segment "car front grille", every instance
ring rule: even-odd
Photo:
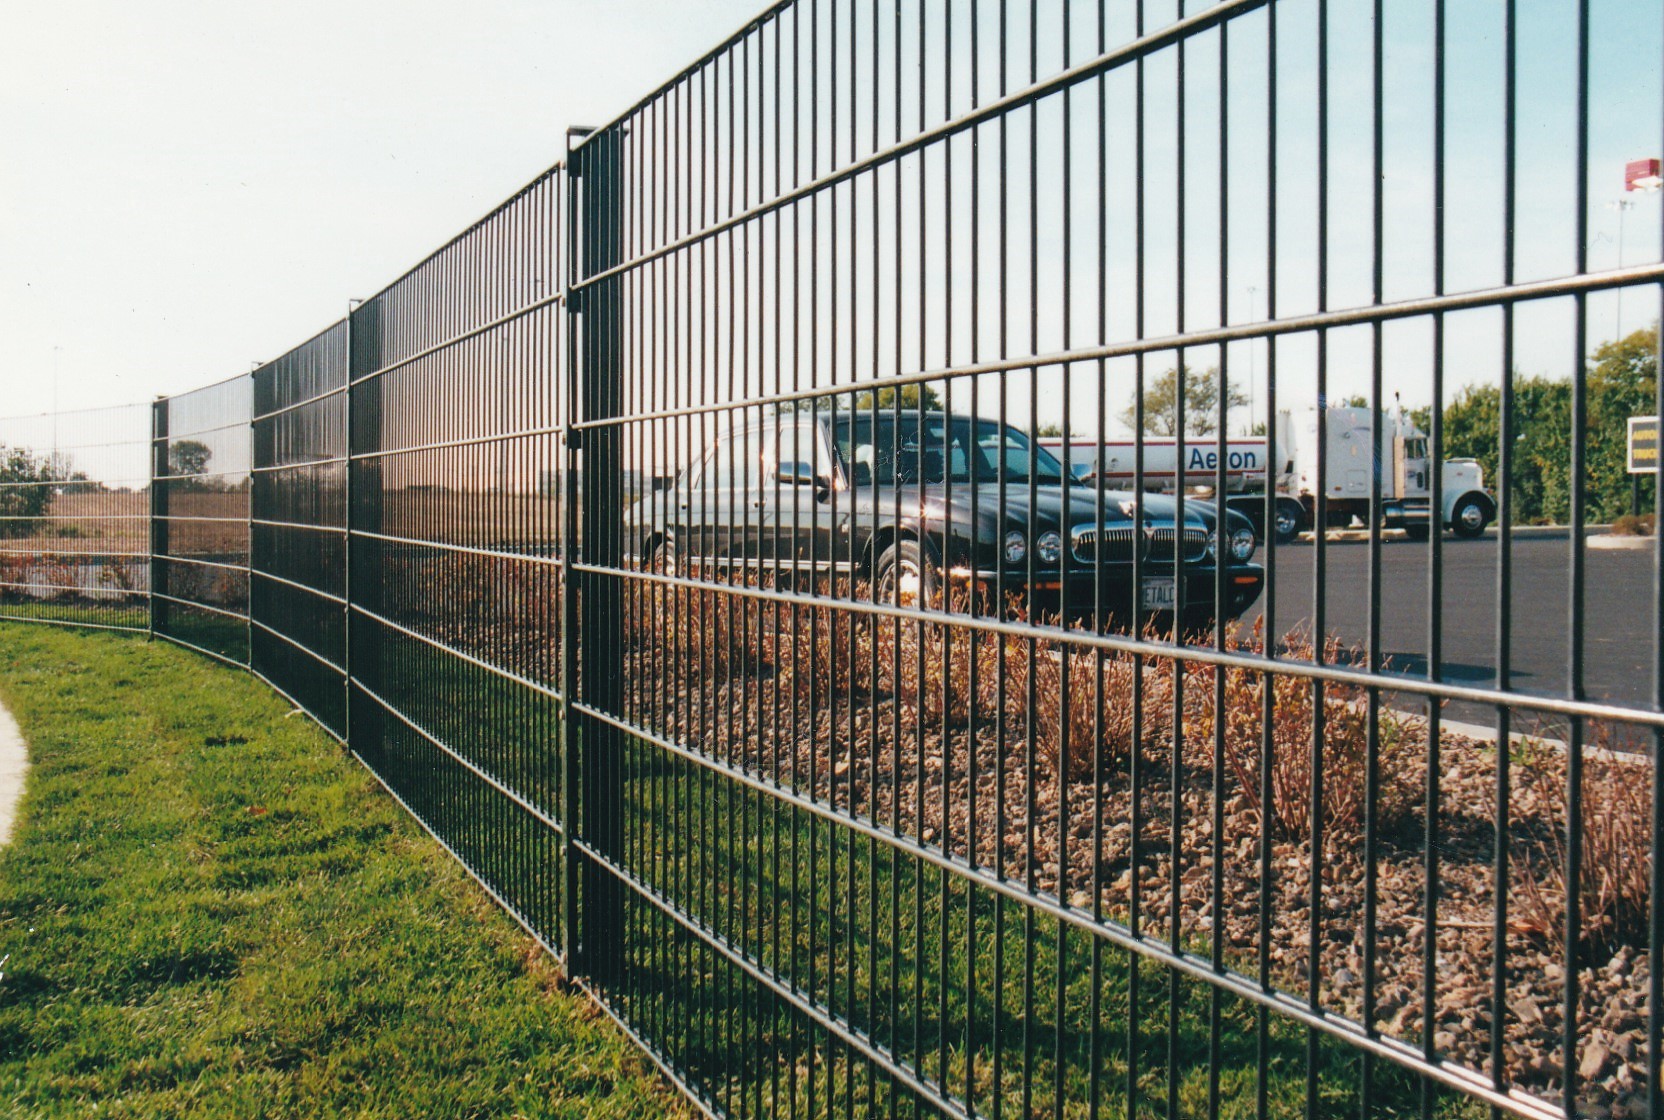
[[[1174,558],[1174,544],[1175,532],[1173,526],[1157,526],[1152,531],[1148,559],[1171,562]],[[1183,532],[1184,560],[1197,561],[1205,558],[1208,532],[1201,528],[1187,526]]]
[[[1131,563],[1136,552],[1142,547],[1144,559],[1162,562],[1173,562],[1175,529],[1169,525],[1148,527],[1142,532],[1129,524],[1107,524],[1100,530],[1094,523],[1075,526],[1071,532],[1072,550],[1077,563],[1096,564],[1101,552],[1103,563]],[[1186,527],[1183,533],[1184,558],[1186,562],[1203,560],[1206,556],[1208,532],[1200,527]]]
[[[1075,526],[1071,533],[1073,553],[1077,561],[1087,564],[1095,564],[1101,552],[1104,563],[1130,563],[1144,536],[1133,526],[1126,524],[1104,526],[1101,532],[1095,524]]]

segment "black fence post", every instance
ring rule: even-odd
[[[342,546],[343,570],[340,586],[343,600],[342,611],[342,693],[343,715],[342,736],[350,752],[353,746],[354,619],[353,614],[353,529],[356,490],[353,454],[355,447],[353,364],[353,314],[361,301],[349,300],[345,320],[345,365],[343,394],[345,399],[342,409],[341,453],[344,459],[342,507],[345,533]]]
[[[378,456],[357,457],[379,449],[381,433],[381,380],[366,377],[381,368],[380,302],[372,300],[349,311],[346,422],[347,481],[345,611],[347,620],[346,639],[347,740],[349,749],[379,773],[383,740],[383,713],[379,701],[364,691],[381,694],[380,625],[360,616],[360,611],[381,612],[384,543],[376,536],[382,529],[382,461]]]
[[[577,684],[578,577],[572,566],[578,559],[581,447],[580,433],[571,426],[579,417],[576,298],[570,286],[578,274],[576,176],[571,146],[591,130],[575,128],[568,131],[568,156],[563,177],[562,220],[565,233],[562,289],[566,294],[563,316],[560,423],[564,430],[560,476],[561,510],[560,539],[561,580],[560,627],[561,750],[560,815],[563,829],[560,886],[560,953],[569,974],[577,976],[580,916],[578,880],[582,865],[577,846],[580,768],[576,710]]]
[[[166,592],[166,558],[169,549],[168,494],[166,479],[168,472],[169,397],[157,397],[152,406],[152,434],[150,463],[149,568],[149,635],[153,638],[158,632],[166,633],[168,622]]]
[[[567,639],[568,652],[575,652],[579,707],[567,744],[575,758],[580,794],[576,838],[603,859],[617,860],[622,852],[623,791],[621,777],[624,737],[617,727],[588,713],[620,710],[622,667],[619,627],[623,581],[614,571],[622,564],[622,439],[616,424],[577,429],[576,454],[569,457],[568,493],[579,522],[579,541],[571,553],[589,569],[577,580],[576,633]],[[573,415],[591,423],[616,420],[622,407],[620,285],[615,277],[568,293],[569,329],[576,328]],[[568,159],[568,172],[577,220],[573,228],[579,282],[607,271],[620,259],[620,208],[617,178],[619,135],[608,131],[590,136]],[[582,896],[578,908],[579,928],[570,936],[578,952],[571,969],[607,987],[623,972],[623,887],[614,871],[593,858],[583,860]]]

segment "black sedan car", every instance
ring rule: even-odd
[[[1213,504],[1195,499],[1179,504],[1169,497],[1099,489],[1069,477],[1057,459],[1018,430],[984,417],[883,408],[783,414],[723,434],[667,488],[648,495],[627,511],[628,529],[641,561],[669,574],[755,573],[781,583],[841,575],[870,583],[879,602],[930,605],[957,601],[961,590],[989,603],[1018,599],[1033,614],[1093,615],[1106,624],[1134,617],[1134,568],[1138,568],[1137,615],[1149,619],[1181,617],[1187,626],[1214,618],[1218,566],[1224,564],[1224,615],[1235,618],[1255,602],[1264,584],[1264,569],[1252,561],[1256,539],[1248,519],[1231,510],[1222,528]]]

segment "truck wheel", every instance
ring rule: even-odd
[[[1476,495],[1468,494],[1458,500],[1452,512],[1452,528],[1458,536],[1471,539],[1481,536],[1488,525],[1489,515],[1484,503]]]
[[[1274,534],[1277,543],[1287,543],[1295,538],[1301,530],[1304,520],[1299,506],[1291,502],[1278,502],[1275,507],[1274,522]]]
[[[875,581],[875,598],[878,603],[918,608],[934,604],[938,598],[939,578],[932,550],[911,539],[904,539],[896,542],[884,551],[878,562]]]

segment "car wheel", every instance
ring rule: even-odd
[[[1408,540],[1416,542],[1424,542],[1430,539],[1431,531],[1430,525],[1422,524],[1411,524],[1404,527],[1404,531]]]
[[[939,589],[939,569],[931,549],[914,540],[904,539],[893,544],[879,557],[875,581],[875,596],[878,603],[915,607],[933,605],[937,602]]]
[[[1489,523],[1489,517],[1484,505],[1477,496],[1469,494],[1458,501],[1452,512],[1452,528],[1458,536],[1471,539],[1481,536]]]
[[[654,574],[676,577],[680,574],[678,558],[673,542],[667,539],[661,539],[655,546],[650,554],[648,568]]]

